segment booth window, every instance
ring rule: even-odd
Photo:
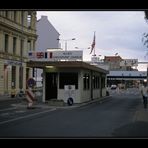
[[[102,88],[105,88],[105,77],[102,77],[101,80],[101,84]]]
[[[100,81],[99,80],[99,76],[94,75],[93,78],[93,89],[99,89],[100,85],[99,86]]]
[[[64,89],[64,85],[75,85],[75,88],[78,89],[78,73],[67,73],[63,72],[62,74],[62,71],[59,75],[59,87],[60,89]]]
[[[89,74],[84,74],[83,77],[83,89],[85,90],[89,90],[90,84],[90,78]]]

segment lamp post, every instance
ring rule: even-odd
[[[58,39],[56,40],[60,40],[65,42],[65,51],[67,51],[67,41],[76,40],[76,38],[71,38],[73,39]]]

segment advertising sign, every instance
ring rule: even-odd
[[[52,51],[40,52],[36,52],[36,54],[33,50],[33,52],[29,52],[28,55],[28,56],[30,60],[43,61],[60,61],[64,60],[69,61],[73,61],[82,60],[83,58],[83,51],[81,50],[73,51],[75,50],[71,51],[73,50],[69,51]]]

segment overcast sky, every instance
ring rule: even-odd
[[[68,41],[68,49],[71,50],[75,49],[76,46],[83,50],[83,60],[90,60],[91,58],[90,49],[86,49],[91,45],[93,40],[94,32],[95,30],[96,36],[96,45],[95,47],[96,55],[103,55],[100,57],[104,58],[104,56],[114,56],[117,52],[122,58],[127,59],[135,58],[139,61],[144,61],[148,60],[144,58],[148,50],[143,44],[141,40],[143,33],[148,32],[148,25],[144,18],[144,11],[37,11],[37,19],[40,19],[42,14],[48,16],[48,19],[50,22],[60,34],[60,39],[67,39],[76,38],[76,40]],[[65,48],[65,44],[61,41],[62,48]]]

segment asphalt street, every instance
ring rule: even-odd
[[[12,138],[10,137],[17,138],[15,137],[23,138],[34,137],[40,138],[38,137],[47,138],[63,138],[70,137],[83,138],[87,137],[96,138],[102,138],[118,137],[122,138],[133,137],[139,138],[148,137],[148,110],[143,108],[142,99],[138,89],[129,89],[129,90],[117,92],[114,90],[110,92],[111,96],[105,101],[101,101],[76,107],[70,108],[58,108],[41,106],[33,110],[26,110],[26,108],[22,108],[18,109],[14,104],[4,109],[0,110],[0,137],[3,138]]]

